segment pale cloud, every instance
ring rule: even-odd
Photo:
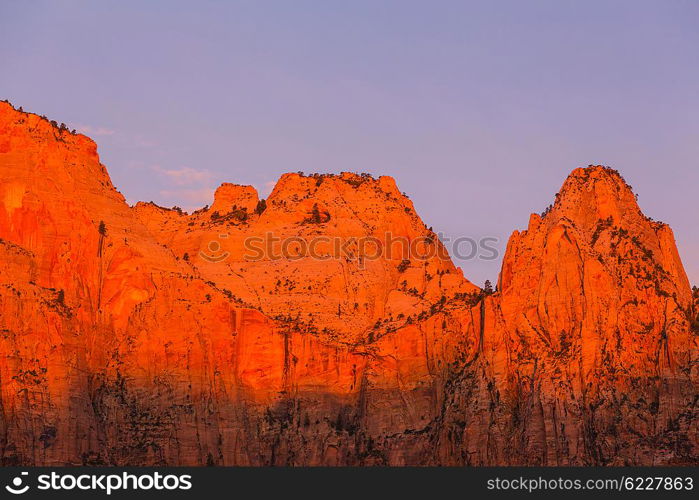
[[[202,188],[200,189],[187,189],[161,190],[159,193],[162,198],[188,211],[200,208],[213,202],[214,194],[214,190],[210,188]]]
[[[187,211],[190,211],[212,203],[214,195],[213,182],[214,174],[208,170],[204,169],[195,169],[187,166],[183,166],[178,168],[164,168],[159,165],[151,165],[150,169],[156,172],[163,178],[163,182],[173,187],[166,187],[159,192],[161,199],[168,204],[176,205]]]
[[[155,171],[169,179],[174,185],[209,184],[213,176],[211,172],[207,170],[199,170],[186,166],[176,169],[166,169],[156,165],[152,167]]]
[[[91,137],[97,137],[110,136],[115,134],[114,130],[103,127],[95,127],[87,125],[78,125],[76,128],[77,132],[78,132]]]

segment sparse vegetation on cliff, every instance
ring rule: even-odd
[[[303,221],[304,224],[322,224],[326,223],[330,221],[331,217],[329,212],[325,210],[321,211],[317,203],[314,203],[310,213]]]

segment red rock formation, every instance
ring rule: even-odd
[[[217,211],[223,215],[233,210],[242,210],[251,213],[256,209],[259,200],[256,189],[251,186],[244,186],[228,183],[224,183],[215,191],[214,202],[210,210]]]
[[[575,170],[564,184],[551,209],[541,216],[532,214],[528,230],[514,233],[509,241],[496,295],[485,300],[482,338],[477,365],[459,376],[459,383],[467,389],[467,402],[459,390],[448,428],[458,434],[465,463],[578,464],[644,464],[696,462],[697,452],[697,333],[689,326],[694,310],[689,284],[668,226],[644,217],[630,188],[617,172],[601,166]]]
[[[266,208],[258,213],[250,208],[258,203],[252,187],[244,188],[249,204],[241,207],[238,191],[243,187],[224,184],[216,191],[216,201],[212,207],[189,215],[140,202],[135,208],[136,218],[149,228],[158,241],[186,260],[194,274],[214,283],[220,288],[231,291],[239,301],[280,320],[290,318],[324,338],[351,344],[367,340],[371,327],[379,321],[388,329],[398,328],[411,315],[416,317],[444,295],[477,292],[477,288],[468,282],[452,263],[437,237],[418,217],[411,202],[399,192],[392,178],[384,177],[376,179],[344,172],[341,176],[284,174],[266,201]]]
[[[141,203],[131,209],[113,187],[91,140],[0,102],[0,456],[3,464],[177,464],[274,465],[697,463],[697,309],[668,227],[643,217],[630,189],[616,173],[601,167],[574,170],[546,216],[532,216],[528,230],[511,237],[496,294],[487,297],[464,278],[392,180],[345,173],[340,176],[285,174],[263,204],[252,187],[224,184],[217,190],[212,207],[190,214]],[[276,238],[281,242],[294,238],[296,248],[253,247]],[[398,243],[388,251],[384,236],[390,232]],[[419,250],[423,258],[407,251],[406,242]],[[378,240],[383,251],[371,255]]]

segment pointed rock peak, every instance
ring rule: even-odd
[[[245,185],[239,185],[231,183],[223,183],[216,189],[214,197],[214,203],[209,210],[214,211],[224,214],[230,212],[234,206],[238,209],[244,209],[251,213],[256,207],[259,200],[258,194],[256,190],[253,186]]]
[[[602,166],[575,169],[563,184],[554,204],[541,215],[535,214],[530,217],[528,229],[522,233],[514,232],[508,244],[501,275],[501,290],[510,289],[517,281],[519,272],[525,280],[533,267],[527,263],[538,261],[542,279],[547,273],[560,274],[575,269],[582,263],[584,268],[607,273],[612,281],[621,283],[628,279],[640,288],[653,289],[661,297],[676,296],[678,301],[686,306],[689,302],[689,285],[677,251],[672,231],[667,225],[652,220],[641,212],[632,189],[617,171]]]
[[[588,190],[602,189],[618,196],[629,196],[634,197],[632,188],[618,171],[609,167],[600,165],[592,166],[585,168],[578,168],[573,171],[565,181],[561,190],[561,195],[576,191],[581,189]]]
[[[556,197],[555,202],[542,215],[542,221],[551,223],[563,219],[567,219],[581,226],[595,225],[598,220],[612,220],[618,222],[635,218],[645,218],[641,212],[632,189],[619,172],[609,167],[597,165],[584,168],[577,168],[569,175]]]

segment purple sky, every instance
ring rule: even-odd
[[[254,185],[265,195],[281,173],[289,171],[322,172],[354,171],[393,175],[427,224],[450,236],[497,237],[502,252],[511,230],[525,228],[530,213],[543,211],[573,167],[600,163],[619,169],[638,194],[644,213],[672,225],[691,281],[699,285],[699,235],[696,230],[699,198],[699,1],[476,2],[456,1],[254,1],[236,2],[0,2],[0,97],[83,131],[95,139],[113,180],[129,201],[152,200],[161,204],[194,207],[210,203],[213,189],[222,181]],[[501,259],[458,263],[475,283],[496,279]]]

